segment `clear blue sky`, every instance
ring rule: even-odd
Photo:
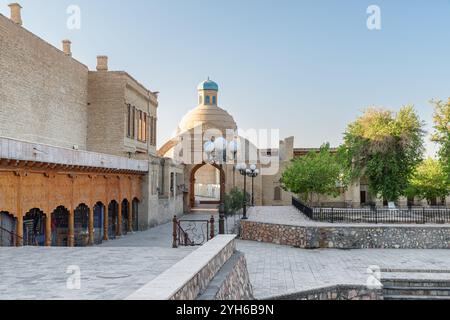
[[[294,135],[297,147],[315,147],[328,140],[333,145],[339,144],[347,123],[355,119],[365,107],[373,105],[396,109],[405,104],[414,104],[422,117],[428,124],[427,129],[431,130],[432,108],[428,102],[431,98],[446,99],[450,96],[450,0],[416,1],[393,1],[363,0],[329,1],[195,0],[68,0],[19,0],[23,7],[24,26],[59,48],[61,39],[68,38],[72,40],[74,57],[94,69],[97,54],[107,54],[110,58],[110,69],[127,71],[152,91],[160,91],[159,126],[159,146],[171,136],[178,122],[185,113],[197,105],[196,85],[209,76],[220,84],[219,104],[232,114],[241,128],[281,128],[281,137]],[[369,31],[366,26],[366,8],[373,3],[381,7],[382,31]],[[74,31],[66,29],[66,8],[72,4],[80,5],[82,17],[81,30]],[[8,1],[0,0],[0,12],[9,16]]]

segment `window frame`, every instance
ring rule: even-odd
[[[127,123],[126,132],[126,136],[129,138],[131,138],[131,106],[130,104],[126,104],[126,119]]]

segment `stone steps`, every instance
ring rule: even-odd
[[[450,281],[447,279],[443,280],[435,279],[386,279],[382,280],[383,286],[383,294],[385,300],[450,300]]]
[[[386,296],[385,294],[384,299],[385,300],[427,300],[425,301],[437,300],[441,301],[442,300],[450,300],[450,297],[440,296],[410,296],[400,295],[398,296],[394,295],[390,295]]]

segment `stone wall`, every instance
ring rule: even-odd
[[[338,285],[334,286],[311,290],[280,296],[274,297],[271,299],[276,300],[383,300],[383,289],[369,289],[365,286],[343,285]]]
[[[394,226],[395,225],[377,225],[369,226],[365,225],[357,226],[341,225],[337,224],[330,226],[317,227],[313,226],[294,226],[264,223],[251,221],[241,221],[241,238],[244,240],[251,240],[310,249],[321,248],[356,249],[374,248],[409,249],[450,249],[450,226],[444,225],[440,226],[422,225]]]
[[[41,39],[24,28],[14,23],[9,19],[0,14],[0,68],[1,72],[0,83],[0,121],[2,125],[0,131],[1,136],[27,141],[69,148],[75,145],[82,149],[86,149],[87,125],[87,98],[88,68],[76,60]]]
[[[246,260],[244,254],[240,252],[236,252],[225,264],[211,282],[208,287],[198,298],[198,300],[253,300],[253,290],[250,282]]]
[[[161,198],[158,194],[152,194],[152,184],[154,180],[152,180],[152,175],[147,175],[143,177],[141,186],[143,195],[142,200],[139,205],[139,230],[145,230],[149,228],[169,222],[173,219],[174,215],[179,216],[184,215],[184,199],[183,194],[179,194],[172,197],[165,197]]]

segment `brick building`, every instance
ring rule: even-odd
[[[170,160],[156,156],[156,146],[158,93],[150,91],[126,72],[108,70],[108,56],[97,56],[97,70],[92,70],[72,57],[70,40],[63,40],[61,50],[54,47],[29,31],[22,26],[20,4],[10,4],[11,18],[0,15],[0,193],[0,242],[30,245],[79,246],[97,243],[120,236],[126,233],[168,221],[175,215],[183,212],[182,175],[183,169]]]

